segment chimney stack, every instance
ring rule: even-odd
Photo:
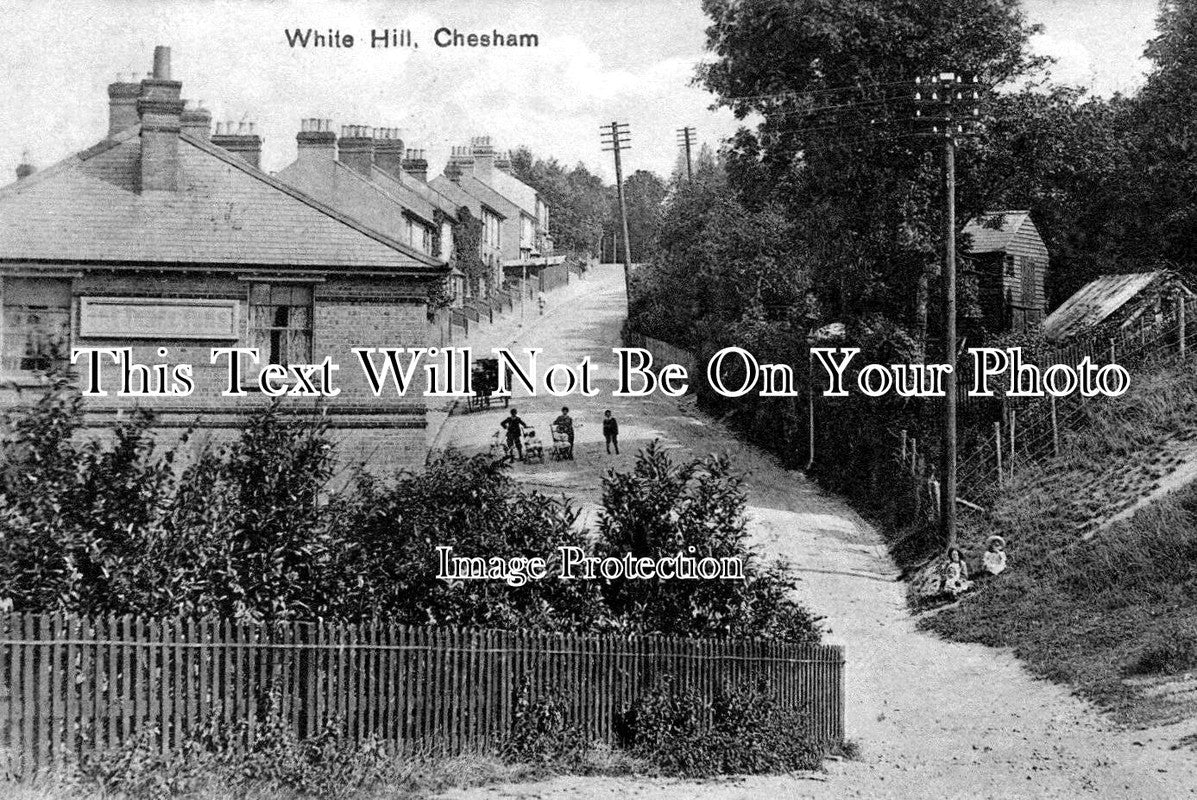
[[[22,158],[21,162],[16,168],[16,177],[18,181],[26,178],[35,173],[36,169],[30,162],[30,158],[27,150],[22,152]]]
[[[137,124],[139,120],[137,102],[141,92],[141,83],[135,80],[123,81],[119,80],[108,85],[109,107],[109,117],[108,136],[113,136]]]
[[[301,128],[296,137],[298,157],[299,162],[310,163],[321,161],[330,164],[335,160],[337,136],[332,129],[330,119],[318,118],[306,118],[301,121]]]
[[[228,151],[238,156],[256,168],[260,168],[260,162],[262,139],[255,131],[255,122],[238,122],[228,121],[223,124],[217,122],[215,134],[211,138],[211,143]]]
[[[422,182],[427,182],[428,164],[425,155],[425,150],[421,149],[407,149],[402,164],[402,169],[407,173]]]
[[[140,186],[142,191],[177,191],[179,174],[178,142],[183,106],[180,82],[171,80],[170,48],[158,45],[154,52],[154,67],[150,77],[143,80],[136,106],[141,125]]]
[[[202,101],[198,101],[193,107],[185,107],[181,115],[181,130],[195,138],[206,141],[210,140],[211,132],[211,112],[202,106]]]
[[[375,141],[373,135],[374,130],[368,126],[358,125],[342,126],[338,147],[338,160],[363,176],[370,177],[374,157]]]
[[[474,163],[474,173],[481,179],[485,181],[490,179],[495,165],[495,151],[491,143],[491,136],[478,136],[471,139],[471,151]]]
[[[389,175],[398,179],[402,178],[402,166],[405,150],[398,128],[376,128],[375,132],[374,153],[374,164]]]
[[[512,170],[509,151],[504,151],[498,154],[497,154],[494,160],[494,167],[510,175]]]
[[[457,182],[463,173],[472,173],[474,169],[474,158],[470,146],[453,146],[444,173],[452,181]]]

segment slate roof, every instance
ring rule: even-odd
[[[488,185],[528,215],[537,219],[537,193],[535,189],[502,170],[495,168],[490,171],[490,176],[484,179],[475,174],[474,177]]]
[[[364,269],[426,275],[446,274],[445,263],[370,227],[273,178],[237,156],[183,132],[178,147],[180,179],[178,192],[137,192],[140,151],[139,126],[135,126],[28,178],[0,189],[0,259],[112,263],[116,265],[155,264],[237,264],[333,269]]]
[[[975,253],[1002,252],[1008,248],[1012,240],[1029,216],[1029,211],[1025,210],[991,211],[970,219],[962,230],[962,234],[970,235],[972,244],[970,252]]]
[[[441,211],[456,220],[460,205],[435,188],[414,176],[404,173],[399,178],[388,172],[375,167],[372,179],[389,190],[401,195],[413,195],[432,207]]]
[[[473,216],[480,219],[482,215],[482,200],[477,196],[466,191],[459,185],[442,174],[430,181],[430,186],[447,197],[459,207],[467,207]],[[501,214],[501,209],[491,209]]]
[[[1104,275],[1088,283],[1052,312],[1043,322],[1043,334],[1050,340],[1058,340],[1092,329],[1117,312],[1138,295],[1157,282],[1175,276],[1168,269],[1142,273]]]
[[[517,204],[500,193],[491,186],[472,175],[464,172],[456,183],[463,191],[475,197],[484,204],[501,215],[505,218],[518,218],[520,208]]]
[[[435,226],[433,206],[422,198],[404,190],[400,192],[394,183],[385,186],[373,175],[368,179],[346,164],[330,158],[325,160],[296,161],[277,173],[278,179],[306,194],[323,201],[374,229],[403,243],[407,243],[406,216],[414,217],[430,227]]]

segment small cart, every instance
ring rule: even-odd
[[[497,404],[498,398],[491,397],[498,388],[500,367],[498,359],[491,359],[479,359],[474,362],[471,377],[474,393],[468,398],[467,411],[474,411],[492,407],[492,400]],[[510,401],[510,395],[502,398],[503,407],[508,408]]]

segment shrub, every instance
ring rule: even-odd
[[[559,698],[553,695],[536,698],[531,697],[528,683],[525,679],[518,688],[510,738],[503,748],[506,756],[517,761],[544,764],[553,763],[564,764],[577,763],[585,753],[587,744],[576,727],[569,725],[566,720],[565,706]]]
[[[808,643],[819,642],[819,621],[790,597],[794,582],[784,567],[764,564],[748,543],[745,490],[742,476],[734,471],[726,457],[717,455],[675,463],[657,441],[638,453],[631,472],[609,471],[604,478],[596,556],[664,557],[683,552],[693,557],[736,558],[744,564],[744,580],[613,580],[603,582],[604,599],[615,616],[636,630],[677,635],[765,636],[785,641]]]
[[[619,732],[632,754],[652,763],[667,774],[698,777],[720,774],[761,774],[818,769],[824,752],[802,732],[806,726],[805,716],[796,710],[783,708],[765,682],[754,686],[724,684],[710,703],[690,691],[678,690],[667,677],[632,704],[621,717]]]

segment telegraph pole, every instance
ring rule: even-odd
[[[915,121],[925,126],[927,135],[943,143],[943,182],[945,201],[944,230],[945,247],[943,273],[944,307],[944,363],[948,365],[946,374],[940,469],[940,526],[942,539],[949,550],[956,545],[957,441],[956,321],[957,311],[955,221],[955,152],[958,139],[975,133],[979,111],[976,105],[978,97],[974,80],[948,70],[930,78],[915,78]]]
[[[691,152],[693,139],[695,135],[695,128],[691,126],[687,126],[678,130],[678,144],[684,147],[686,161],[687,175],[687,180],[692,182],[693,178]]]
[[[616,177],[617,192],[624,243],[624,275],[627,298],[630,304],[630,281],[631,257],[626,206],[623,188],[621,157],[621,151],[630,149],[630,134],[627,123],[612,122],[600,128],[604,152],[613,152]]]

